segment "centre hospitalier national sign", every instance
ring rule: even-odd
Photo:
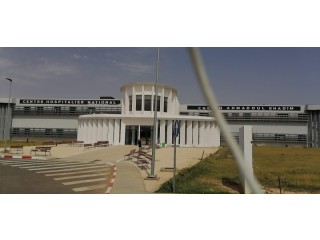
[[[57,104],[58,105],[88,105],[92,104],[103,105],[118,105],[122,102],[120,100],[116,100],[112,99],[113,100],[107,99],[102,99],[104,100],[99,99],[83,100],[71,100],[57,99],[51,100],[53,99],[20,99],[19,103],[22,104],[41,104],[45,105],[46,104],[53,105]]]

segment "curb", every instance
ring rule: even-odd
[[[0,158],[9,159],[33,159],[44,160],[47,158],[35,157],[28,155],[17,156],[11,155],[0,155]]]
[[[111,190],[112,190],[115,179],[116,178],[117,168],[114,164],[112,164],[113,168],[113,175],[110,183],[105,193],[108,194],[110,194]]]

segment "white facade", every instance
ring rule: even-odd
[[[109,141],[109,143],[115,145],[136,144],[139,138],[143,144],[150,144],[153,129],[155,90],[153,83],[133,83],[122,86],[121,91],[123,96],[122,103],[122,114],[97,114],[83,115],[79,117],[77,140],[86,143],[94,143],[98,141]],[[163,144],[172,145],[174,136],[172,130],[174,121],[180,121],[180,135],[177,139],[177,145],[189,147],[216,147],[220,146],[220,132],[213,117],[189,116],[182,116],[179,114],[180,110],[180,105],[177,97],[177,93],[176,89],[164,85],[158,84],[158,108],[157,117],[158,121],[157,128],[157,144]]]
[[[65,140],[87,139],[85,141],[90,142],[103,139],[113,144],[136,144],[138,139],[142,140],[143,144],[150,144],[154,113],[153,109],[154,89],[154,83],[130,83],[121,88],[121,99],[116,99],[110,96],[97,99],[30,99],[10,98],[10,108],[8,108],[9,98],[0,98],[0,140],[7,139],[22,140],[41,139],[58,141]],[[259,144],[286,145],[290,144],[313,147],[320,147],[320,105],[266,105],[223,105],[219,106],[227,121],[234,138],[239,139],[239,130],[242,126],[249,125],[253,127],[253,144]],[[158,93],[159,97],[157,143],[173,144],[172,128],[174,120],[180,120],[180,135],[177,139],[177,143],[181,146],[212,146],[211,140],[218,146],[220,134],[213,133],[219,131],[216,127],[210,108],[206,105],[192,104],[188,105],[179,103],[176,89],[160,84]],[[221,145],[225,144],[223,136],[221,136]],[[88,131],[93,128],[95,132]]]

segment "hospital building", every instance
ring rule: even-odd
[[[157,104],[155,104],[155,84],[144,82],[127,83],[120,88],[122,99],[116,99],[110,96],[103,96],[96,99],[40,99],[0,98],[0,139],[23,140],[40,139],[60,142],[66,140],[93,143],[100,141],[108,141],[113,145],[136,145],[139,139],[144,146],[152,143],[153,124],[155,109],[157,112],[157,144],[164,146],[171,146],[174,140],[173,129],[175,123],[179,123],[179,136],[175,139],[180,147],[217,147],[225,144],[212,112],[208,106],[203,104],[184,104],[179,102],[177,89],[163,84],[158,84],[158,91]],[[319,147],[319,135],[320,105],[236,105],[219,105],[229,125],[234,138],[238,139],[239,128],[245,125],[253,126],[253,143],[259,145],[292,145],[306,147]]]

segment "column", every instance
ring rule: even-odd
[[[208,141],[208,146],[212,147],[213,143],[213,123],[211,122],[209,122],[208,127],[209,127],[208,134],[209,132]]]
[[[132,113],[135,114],[136,112],[136,95],[134,85],[132,87]]]
[[[109,120],[107,119],[103,119],[103,126],[102,130],[103,128],[102,138],[104,141],[108,141],[109,140],[108,137],[108,132],[109,126],[108,128]]]
[[[124,114],[128,114],[129,112],[129,95],[127,90],[125,90],[125,99],[123,99],[124,105],[123,103],[124,110]]]
[[[77,141],[81,141],[79,140],[81,139],[83,134],[82,133],[83,129],[82,126],[82,122],[79,118],[78,122],[78,126],[77,137]]]
[[[193,140],[192,145],[194,146],[198,146],[199,144],[199,143],[198,140],[199,142],[198,135],[199,134],[198,130],[199,132],[198,127],[198,121],[194,121],[193,124]]]
[[[98,119],[93,119],[93,127],[94,129],[93,134],[94,132],[93,137],[93,143],[96,143],[98,140]]]
[[[142,103],[141,110],[142,116],[144,113],[144,108],[145,98],[144,85],[142,85],[142,89],[141,93],[142,97],[141,96],[142,99]]]
[[[172,145],[173,144],[172,137],[172,126],[173,128],[172,120],[168,120],[167,123],[167,143],[168,145]],[[178,142],[178,138],[176,139],[177,141],[177,145],[179,141]]]
[[[210,146],[210,122],[205,122],[205,145],[206,147]]]
[[[172,104],[173,106],[172,95],[172,89],[171,89],[168,96],[168,114],[171,115],[173,114],[173,109]]]
[[[186,134],[185,131],[186,121],[180,121],[180,146],[185,146],[185,138]]]
[[[87,119],[83,119],[83,125],[84,129],[83,138],[79,140],[82,141],[87,142],[88,138],[88,121]]]
[[[120,129],[120,119],[115,119],[114,132],[114,143],[115,145],[119,145],[119,139],[120,135],[119,137]]]
[[[120,121],[120,130],[121,128],[120,135],[120,142],[119,140],[120,145],[125,145],[125,135],[126,123],[125,125],[123,121]]]
[[[220,130],[216,122],[214,123],[213,124],[213,147],[220,147]]]
[[[114,144],[114,127],[115,123],[114,125],[115,120],[113,119],[109,119],[108,130],[108,140],[110,144]]]
[[[187,146],[192,146],[192,137],[193,139],[192,132],[192,121],[187,121],[187,134],[186,132],[187,140]]]
[[[87,122],[83,119],[81,119],[80,122],[82,131],[80,132],[82,132],[79,138],[79,141],[84,141],[84,140],[86,137],[86,132],[87,128],[85,123]]]
[[[93,130],[93,124],[92,120],[93,121],[92,119],[88,119],[88,135],[86,144],[87,143],[93,143],[92,140],[93,131],[92,133]]]
[[[165,142],[165,120],[160,120],[160,144]]]
[[[160,114],[163,114],[164,110],[164,95],[165,91],[164,88],[162,88],[160,100]]]
[[[102,141],[103,139],[103,119],[99,119],[97,120],[98,122],[98,130],[97,141]]]
[[[204,147],[205,145],[205,122],[201,121],[199,124],[199,146]]]

